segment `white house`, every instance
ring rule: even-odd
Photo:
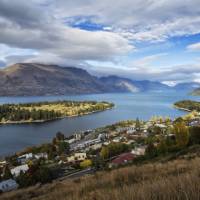
[[[11,174],[16,177],[20,175],[20,172],[24,172],[25,174],[26,170],[27,172],[29,168],[27,164],[23,164],[25,165],[21,165],[16,167],[12,169],[11,170]]]
[[[67,158],[68,162],[81,161],[85,160],[87,157],[86,153],[75,153],[75,154]]]
[[[17,184],[15,180],[11,179],[10,179],[0,182],[0,191],[5,192],[7,192],[18,188],[19,185]]]
[[[43,158],[46,159],[48,158],[48,154],[46,153],[37,153],[39,154],[35,154],[34,157],[37,159]]]
[[[131,153],[137,156],[145,155],[146,146],[140,146],[142,147],[138,147],[132,150]]]
[[[23,155],[22,155],[17,158],[18,162],[21,162],[19,163],[23,164],[27,161],[33,158],[33,154],[32,153],[28,153]]]
[[[115,137],[112,141],[117,143],[121,141],[123,138],[124,137],[119,136],[117,137]]]
[[[75,141],[76,143],[76,139],[74,138],[67,140],[64,141],[70,144],[74,143]]]

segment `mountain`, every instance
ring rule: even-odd
[[[191,91],[196,89],[200,87],[200,83],[196,82],[188,82],[184,83],[181,83],[174,86],[174,89],[180,91],[182,91],[191,92]]]
[[[192,95],[200,96],[200,88],[196,88],[198,89],[193,90]]]
[[[0,71],[0,96],[21,96],[28,95],[26,96],[35,95],[60,95],[65,94],[96,93],[105,92],[106,90],[105,86],[95,77],[90,75],[86,70],[70,67],[60,67],[56,65],[45,65],[41,64],[29,63],[23,64],[19,63],[6,68]]]
[[[100,78],[101,82],[105,83],[108,86],[114,90],[117,90],[121,92],[134,92],[155,91],[167,90],[171,89],[170,87],[166,85],[159,82],[145,80],[143,81],[138,81],[125,78],[123,78],[116,76],[106,76],[108,77],[104,77]]]
[[[132,80],[126,78],[122,78],[117,76],[108,76],[106,77],[101,77],[99,80],[103,83],[108,87],[110,92],[118,91],[119,92],[139,92],[140,90],[140,88],[135,85],[134,84]]]
[[[86,70],[81,69],[72,67],[62,67],[55,65],[48,65],[32,63],[18,63],[0,70],[0,96],[26,96],[49,95],[79,94],[101,93],[112,92],[135,92],[147,90],[152,89],[158,89],[168,87],[158,82],[144,81],[133,81],[129,79],[113,76],[98,78],[89,74]]]
[[[128,92],[151,91],[155,91],[169,89],[170,87],[161,83],[157,82],[149,81],[136,81],[129,79],[116,76],[111,76],[103,77],[99,78],[91,75],[85,70],[73,67],[61,67],[57,65],[48,65],[33,63],[18,63],[5,68],[0,71],[0,96],[24,96],[55,95],[78,94],[104,93],[113,92]]]

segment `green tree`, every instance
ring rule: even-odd
[[[191,127],[189,128],[190,142],[193,144],[200,144],[200,127],[198,126],[193,126],[195,127]]]
[[[58,148],[58,153],[60,154],[64,153],[68,154],[70,150],[70,146],[69,143],[61,141],[60,143],[59,141]]]
[[[139,118],[137,118],[136,121],[135,127],[137,131],[140,131],[141,129],[141,124]]]
[[[3,170],[2,178],[5,180],[12,178],[13,178],[13,177],[9,168],[8,165],[6,165]]]
[[[100,154],[101,158],[106,159],[109,157],[109,151],[108,147],[102,147],[101,152],[100,150]]]

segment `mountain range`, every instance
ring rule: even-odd
[[[56,95],[79,94],[104,93],[121,92],[138,92],[168,90],[184,90],[190,89],[190,91],[194,89],[193,87],[195,84],[195,88],[200,87],[200,84],[192,83],[188,83],[182,84],[177,85],[173,88],[159,82],[145,80],[143,81],[138,81],[120,77],[116,76],[99,77],[93,76],[85,70],[79,68],[71,67],[61,67],[57,65],[49,65],[33,63],[19,63],[7,67],[0,70],[0,96],[31,96]]]

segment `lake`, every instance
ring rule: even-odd
[[[79,95],[77,96],[62,96],[28,97],[0,97],[0,104],[7,103],[39,102],[40,101],[69,100],[88,100],[107,101],[115,103],[115,108],[106,111],[80,117],[68,118],[37,124],[27,124],[5,125],[0,125],[0,156],[8,155],[25,148],[26,147],[48,142],[54,137],[57,131],[62,131],[65,135],[69,135],[76,131],[91,129],[114,123],[121,120],[134,119],[138,117],[140,119],[147,120],[153,116],[167,116],[174,118],[185,114],[185,112],[173,108],[173,103],[179,100],[190,99],[199,100],[199,97],[189,96],[184,93],[168,92],[153,92],[149,93],[132,93],[110,94]]]

